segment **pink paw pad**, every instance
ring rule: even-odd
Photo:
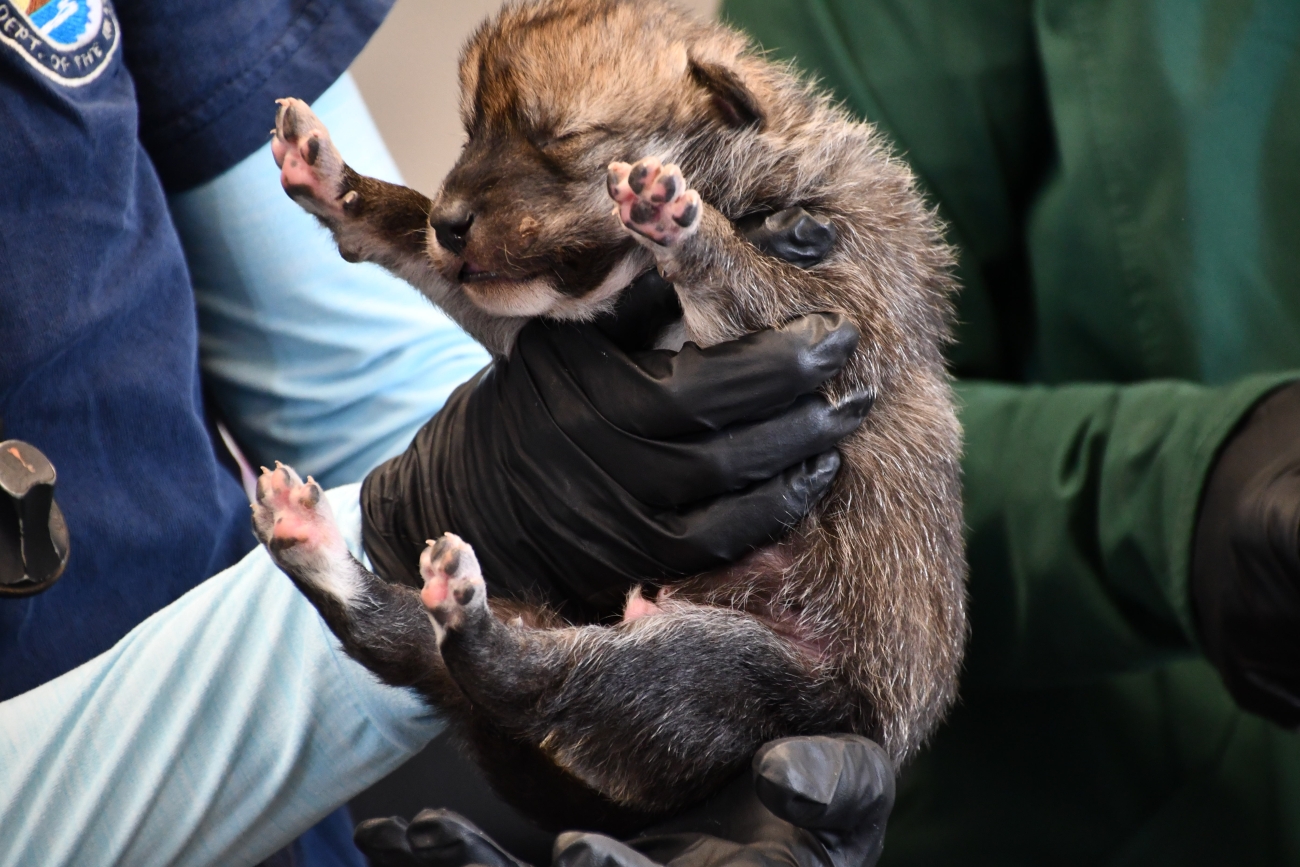
[[[663,164],[657,157],[646,157],[633,164],[617,162],[610,164],[607,176],[607,190],[616,203],[616,214],[629,230],[662,246],[670,246],[693,234],[698,227],[702,211],[701,197],[695,190],[689,189],[679,168],[674,164]]]
[[[310,477],[304,483],[292,468],[277,462],[274,471],[264,467],[257,486],[257,498],[253,506],[255,531],[260,540],[276,555],[293,550],[295,556],[322,550],[331,550],[343,544],[319,483]]]
[[[314,212],[324,215],[336,215],[355,204],[358,194],[354,191],[344,192],[342,188],[344,163],[333,143],[326,128],[302,99],[287,98],[276,100],[280,107],[277,113],[275,128],[272,132],[272,153],[281,171],[281,185],[290,196]]]
[[[477,559],[472,547],[457,536],[448,532],[437,540],[430,540],[420,559],[420,573],[425,583],[420,598],[437,624],[445,628],[454,629],[463,622],[466,610],[486,606],[486,588]]]

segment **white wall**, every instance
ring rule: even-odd
[[[398,0],[389,16],[353,65],[351,70],[386,141],[409,186],[432,196],[455,160],[463,139],[457,113],[457,61],[462,45],[479,22],[501,5],[500,0]],[[713,15],[719,0],[678,0],[703,15]]]

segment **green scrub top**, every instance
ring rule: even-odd
[[[960,251],[959,342],[951,354],[966,435],[964,467],[972,631],[959,703],[924,753],[905,769],[882,865],[1300,864],[1300,737],[1238,709],[1197,647],[1188,588],[1191,537],[1200,493],[1215,453],[1247,410],[1277,384],[1300,377],[1300,3],[1295,0],[1073,0],[726,0],[723,14],[779,57],[794,58],[861,116],[879,125],[916,170]]]

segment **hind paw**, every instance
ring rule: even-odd
[[[472,613],[486,609],[486,588],[477,559],[471,546],[449,531],[437,540],[430,540],[420,559],[420,573],[425,583],[420,597],[433,620],[440,644],[447,631],[461,628]]]
[[[324,218],[337,220],[356,206],[358,193],[345,189],[344,176],[345,163],[333,143],[325,126],[301,99],[285,98],[276,101],[280,107],[277,113],[275,128],[272,132],[272,152],[277,165],[281,168],[281,183],[287,194],[307,210]]]
[[[660,246],[671,246],[694,234],[698,227],[702,211],[701,197],[695,190],[689,189],[679,168],[673,164],[662,164],[657,157],[646,157],[633,164],[617,162],[610,164],[607,176],[607,190],[616,203],[615,213],[628,230]]]
[[[275,471],[264,468],[257,486],[256,501],[253,505],[253,522],[255,535],[266,546],[277,563],[290,572],[298,572],[304,567],[318,567],[324,565],[332,558],[346,555],[346,548],[322,489],[310,476],[304,483],[292,468],[277,462]]]

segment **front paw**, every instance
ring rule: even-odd
[[[272,153],[281,171],[281,181],[286,193],[308,211],[329,221],[338,221],[357,200],[357,192],[345,189],[344,175],[345,163],[333,143],[325,126],[301,99],[288,98],[277,100],[279,107],[272,136]]]
[[[437,540],[430,540],[420,559],[420,572],[424,582],[421,598],[433,621],[440,645],[447,632],[461,628],[473,614],[486,609],[486,588],[477,559],[472,547],[457,536],[449,532]]]
[[[702,212],[701,198],[695,190],[689,189],[679,168],[673,164],[662,164],[658,158],[646,157],[634,164],[616,162],[609,165],[607,179],[607,190],[616,203],[615,213],[629,231],[660,246],[673,246],[693,234],[698,228]]]

